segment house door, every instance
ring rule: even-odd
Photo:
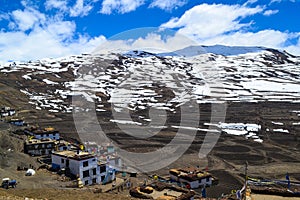
[[[70,167],[69,166],[69,160],[67,158],[66,163],[66,168]]]

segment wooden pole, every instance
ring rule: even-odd
[[[247,182],[248,176],[247,178],[248,174],[248,161],[246,161],[245,164],[245,187],[244,192],[245,196],[244,194],[244,199],[246,200],[246,196],[247,186]]]

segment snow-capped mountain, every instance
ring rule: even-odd
[[[0,74],[4,77],[9,77],[15,80],[17,88],[29,97],[29,102],[37,109],[45,109],[51,112],[72,112],[72,96],[82,96],[86,101],[95,102],[97,112],[108,112],[112,109],[116,112],[120,112],[125,109],[131,111],[138,111],[150,108],[176,113],[176,108],[194,99],[198,104],[226,102],[275,102],[280,101],[296,103],[300,102],[300,58],[278,50],[259,47],[228,47],[220,46],[193,46],[170,53],[158,54],[140,51],[133,51],[122,54],[116,53],[94,55],[90,54],[53,59],[45,59],[37,61],[23,62],[11,62],[0,66]],[[146,123],[151,120],[141,116]],[[3,78],[2,83],[7,82]]]

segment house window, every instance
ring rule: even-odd
[[[83,178],[89,177],[89,170],[85,170],[87,171],[83,171]]]
[[[97,179],[95,178],[93,178],[92,181],[93,184],[96,184],[97,183]]]
[[[93,170],[93,175],[96,175],[97,173],[97,171],[95,167]]]
[[[88,165],[88,161],[84,161],[86,162],[83,162],[83,167],[87,167]]]
[[[106,166],[105,165],[101,165],[100,168],[100,173],[106,172]]]
[[[85,185],[88,185],[89,184],[87,179],[85,182]]]
[[[61,161],[62,165],[64,163],[64,159],[62,157]]]
[[[210,177],[207,177],[206,180],[206,182],[209,182],[210,181]]]
[[[101,182],[103,182],[105,178],[104,174],[102,177],[101,175]]]

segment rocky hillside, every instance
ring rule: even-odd
[[[76,109],[87,109],[86,105],[90,102],[95,102],[95,111],[98,117],[106,117],[105,123],[119,124],[128,124],[138,126],[152,125],[154,129],[158,126],[175,130],[180,128],[180,106],[189,105],[191,101],[196,102],[202,112],[199,127],[181,127],[205,132],[210,125],[211,109],[206,105],[219,104],[227,104],[226,120],[235,124],[222,125],[215,122],[216,129],[237,130],[249,129],[247,123],[254,124],[256,128],[255,131],[233,132],[239,135],[245,135],[262,142],[262,137],[257,136],[257,132],[261,131],[266,134],[270,132],[274,133],[295,135],[300,125],[299,111],[300,89],[299,85],[300,75],[300,58],[278,50],[259,47],[226,47],[222,46],[198,47],[194,46],[171,53],[157,54],[140,51],[133,51],[122,54],[118,53],[100,54],[87,54],[62,58],[23,62],[10,62],[0,66],[0,83],[2,88],[1,103],[5,105],[18,105],[22,106],[30,104],[32,109],[56,115],[72,113],[76,100],[77,104]],[[149,116],[149,108],[158,112],[164,110],[168,114],[166,123],[160,124],[160,118],[155,120]],[[125,112],[130,113],[131,118],[116,119],[111,115]],[[14,99],[20,99],[16,102],[10,102]],[[230,134],[234,131],[226,131]]]

